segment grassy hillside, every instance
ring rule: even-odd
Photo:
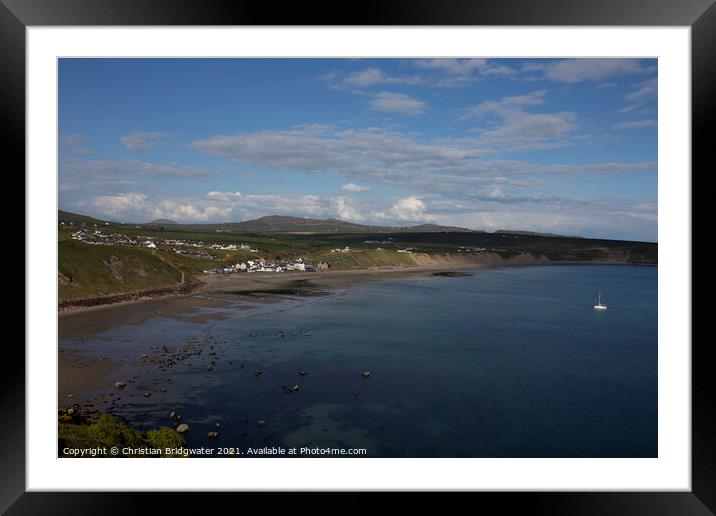
[[[93,224],[104,225],[105,221],[97,219],[92,217],[69,212],[58,210],[58,222],[65,222],[66,224],[70,223],[77,224]]]
[[[90,245],[70,240],[63,240],[58,243],[59,265],[58,277],[59,283],[59,302],[88,297],[102,296],[173,285],[181,281],[181,272],[163,261],[149,250],[99,245]]]
[[[203,270],[217,266],[217,261],[207,258],[196,257],[178,254],[164,250],[158,250],[154,253],[164,261],[180,271],[185,273],[185,282],[191,281],[203,273]]]
[[[388,250],[380,251],[365,249],[367,250],[357,250],[346,253],[331,253],[319,254],[312,256],[314,263],[323,262],[329,263],[333,269],[344,269],[363,268],[383,266],[411,266],[416,264],[409,254],[405,253],[400,253]]]

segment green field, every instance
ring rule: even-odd
[[[102,296],[168,286],[181,282],[181,272],[164,261],[150,251],[144,249],[87,244],[70,240],[58,241],[59,269],[58,273],[59,283],[59,303],[75,299]]]
[[[111,230],[134,236],[144,236],[168,239],[180,239],[197,242],[247,244],[259,250],[258,256],[270,259],[287,259],[299,256],[314,261],[324,260],[337,266],[350,263],[329,250],[348,246],[353,250],[375,251],[379,246],[389,253],[408,247],[419,253],[456,253],[464,247],[481,248],[506,258],[523,253],[543,255],[552,260],[577,261],[603,260],[619,256],[626,263],[657,263],[658,246],[654,243],[568,237],[505,234],[478,232],[440,232],[348,233],[303,233],[293,232],[241,233],[227,232],[183,226],[179,229],[164,229],[123,225],[113,225]],[[387,260],[390,265],[403,263],[403,258],[387,254],[382,257],[374,257],[370,254],[365,257],[356,258],[357,266],[369,266],[373,260],[380,262]],[[254,258],[258,254],[239,251],[216,251],[221,257],[229,255],[228,264]]]

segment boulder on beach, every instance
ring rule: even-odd
[[[189,425],[184,423],[177,426],[176,431],[178,433],[184,433],[188,431],[189,431]]]
[[[126,387],[126,383],[124,382],[118,381],[113,385],[118,389],[122,389]]]
[[[282,385],[282,389],[287,393],[294,393],[298,391],[299,390],[299,386],[300,385],[296,384],[291,387],[283,386]]]

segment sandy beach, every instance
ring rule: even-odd
[[[231,292],[236,293],[241,292],[250,293],[258,288],[263,290],[280,287],[291,282],[308,280],[318,288],[328,290],[349,286],[358,282],[379,280],[416,275],[428,275],[434,272],[447,271],[480,266],[479,262],[461,259],[446,262],[442,264],[436,263],[406,267],[392,266],[363,269],[331,270],[314,272],[250,273],[226,275],[218,274],[204,274],[199,278],[197,284],[190,293],[165,289],[160,293],[154,292],[127,294],[125,299],[114,302],[105,302],[100,300],[95,304],[80,304],[60,307],[59,314],[61,320],[71,320],[74,314],[107,309],[130,305],[141,305],[145,307],[152,307],[158,303],[164,306],[163,301],[169,299],[194,299],[198,296],[205,299],[213,293]],[[134,317],[142,317],[147,308],[138,311],[130,311]],[[180,303],[171,310],[180,310],[185,304]]]

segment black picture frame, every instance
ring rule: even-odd
[[[142,25],[409,25],[690,26],[692,47],[692,169],[705,169],[713,142],[708,136],[713,117],[716,86],[716,7],[713,0],[548,0],[539,2],[526,0],[501,2],[480,0],[404,0],[364,1],[356,4],[286,3],[278,6],[265,2],[210,0],[177,3],[170,0],[0,0],[0,62],[4,75],[0,81],[1,125],[5,131],[6,157],[10,156],[16,178],[25,165],[25,29],[29,26]],[[694,339],[692,344],[692,488],[691,492],[472,493],[469,503],[485,508],[484,504],[499,505],[501,512],[519,511],[540,514],[714,514],[716,508],[716,431],[713,408],[716,404],[708,354],[709,339]],[[32,514],[130,514],[147,512],[157,501],[164,513],[185,513],[193,503],[205,508],[231,504],[264,503],[266,494],[200,493],[135,493],[25,492],[25,354],[16,341],[5,341],[0,409],[3,425],[0,449],[0,510],[9,515]],[[352,493],[339,502],[342,512],[363,512],[362,507],[374,507],[381,495],[374,493]],[[321,510],[302,495],[275,495],[270,507],[273,513],[277,501],[298,509]],[[424,497],[417,496],[418,503],[426,509]],[[329,503],[322,506],[333,513]]]

